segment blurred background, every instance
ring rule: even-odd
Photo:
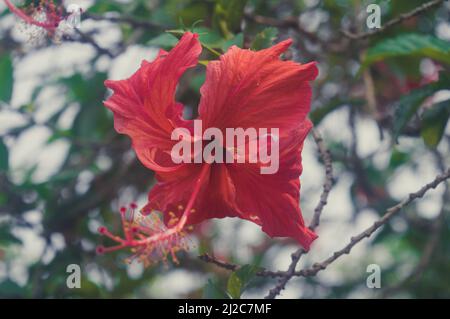
[[[232,45],[259,50],[289,37],[295,41],[286,57],[302,63],[317,61],[321,73],[313,85],[314,97],[310,116],[331,152],[335,182],[317,232],[319,236],[309,253],[300,261],[301,268],[323,260],[380,217],[387,209],[424,185],[450,165],[450,72],[450,4],[446,1],[433,1],[432,7],[379,33],[360,37],[354,36],[368,31],[366,6],[377,3],[381,9],[381,25],[424,4],[421,0],[247,0],[191,0],[81,1],[54,1],[62,9],[74,3],[83,9],[78,29],[60,27],[54,34],[25,24],[0,1],[0,298],[151,298],[222,297],[226,292],[230,272],[199,260],[196,256],[206,253],[240,265],[251,264],[274,270],[286,270],[290,263],[290,254],[298,248],[294,241],[283,239],[270,239],[253,223],[235,219],[214,220],[203,224],[191,238],[193,248],[180,256],[180,265],[161,264],[145,269],[139,263],[125,264],[126,252],[97,256],[94,247],[105,240],[97,234],[98,225],[106,225],[113,230],[120,230],[119,207],[134,201],[142,206],[154,182],[153,174],[136,159],[128,138],[115,132],[111,113],[101,103],[109,94],[103,84],[104,79],[123,79],[135,72],[143,59],[152,61],[160,48],[169,49],[175,45],[180,32],[187,29],[197,32],[204,47],[204,60],[216,59],[209,51],[224,52]],[[450,215],[448,181],[406,208],[372,237],[358,244],[353,251],[311,278],[293,278],[282,293],[281,298],[450,298]],[[301,205],[305,219],[310,220],[321,193],[325,170],[313,139],[308,136],[303,153],[302,197]],[[184,74],[177,91],[177,100],[186,105],[186,118],[195,116],[201,86],[205,77],[205,67],[200,65]],[[253,277],[242,293],[242,298],[261,298],[278,282],[265,277]],[[369,289],[366,285],[369,264],[378,264],[381,270],[381,289]],[[66,283],[70,263],[81,266],[81,289],[69,289]],[[30,14],[39,1],[13,1]]]

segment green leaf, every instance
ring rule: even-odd
[[[251,280],[256,274],[259,269],[259,267],[255,265],[244,265],[238,269],[235,273],[236,273],[243,283],[245,288]]]
[[[114,11],[117,12],[121,12],[123,9],[123,5],[110,1],[96,1],[93,5],[89,7],[89,13],[102,13]]]
[[[102,100],[106,89],[104,85],[104,81],[106,80],[106,73],[97,73],[90,77],[84,77],[80,74],[76,74],[70,77],[62,79],[61,82],[62,84],[66,85],[69,90],[68,98],[70,101],[79,102],[83,107],[87,104],[91,103],[97,105],[99,100]]]
[[[425,99],[432,95],[434,93],[439,90],[446,89],[450,86],[450,76],[446,75],[445,73],[441,73],[439,81],[429,84],[417,89],[412,91],[408,94],[402,97],[397,104],[395,108],[395,121],[393,127],[393,136],[396,140],[400,134],[409,121],[412,117],[417,111]]]
[[[425,111],[423,115],[422,120],[421,135],[426,145],[434,149],[439,143],[444,133],[448,120],[450,116],[450,100],[447,100],[436,104],[431,108]]]
[[[106,78],[106,74],[102,73],[97,73],[93,76],[84,78],[81,74],[76,74],[68,78],[62,80],[61,82],[66,85],[68,90],[67,99],[75,102],[80,103],[81,107],[79,112],[75,118],[72,132],[74,137],[80,137],[91,140],[94,138],[101,138],[110,128],[110,121],[107,116],[107,109],[98,104],[104,97],[106,89],[104,85],[104,81]]]
[[[229,298],[228,294],[210,279],[208,279],[208,281],[203,291],[203,298],[208,299],[229,299]]]
[[[216,50],[209,45],[205,43],[200,41],[203,48],[207,49],[210,52],[214,55],[218,57],[222,54]],[[178,38],[181,38],[185,32],[185,30],[180,29],[177,29],[173,30],[169,30],[165,31],[173,35]]]
[[[392,151],[389,163],[389,168],[393,170],[394,170],[401,166],[402,165],[406,164],[411,158],[410,154],[406,152],[402,152],[395,148]]]
[[[244,12],[244,9],[248,0],[217,0],[216,5],[214,9],[214,15],[213,20],[215,25],[220,29],[222,33],[227,39],[232,39],[233,33],[239,31]]]
[[[230,296],[234,299],[239,299],[241,295],[248,285],[248,284],[255,275],[258,270],[258,267],[254,265],[244,265],[230,275],[227,285],[227,291]]]
[[[191,81],[189,83],[190,88],[194,91],[198,93],[201,87],[204,83],[206,78],[206,74],[205,73],[201,73],[192,77]],[[202,61],[199,61],[199,63],[202,63]]]
[[[225,52],[231,47],[235,45],[236,46],[242,48],[244,40],[243,33],[238,33],[240,34],[235,35],[232,39],[224,41],[222,45],[222,50]]]
[[[450,65],[450,43],[430,35],[418,34],[412,33],[414,34],[403,34],[394,38],[385,39],[381,41],[367,51],[367,54],[362,64],[362,69],[363,69],[375,62],[389,58],[407,56],[414,56],[427,57]]]
[[[206,1],[196,1],[189,3],[176,13],[176,20],[181,21],[185,26],[190,26],[203,19],[211,15],[212,9],[213,4]]]
[[[0,139],[0,172],[7,171],[9,167],[9,154],[7,146],[4,144],[3,140]]]
[[[251,49],[255,50],[259,50],[267,48],[271,46],[272,46],[273,42],[278,34],[278,30],[276,28],[270,27],[269,28],[265,28],[264,30],[257,34],[254,40],[251,45]]]
[[[0,56],[0,100],[9,103],[12,96],[13,86],[13,66],[11,57],[8,55]]]
[[[208,46],[214,48],[219,48],[221,47],[224,40],[223,39],[219,33],[209,28],[203,27],[196,27],[192,29],[193,32],[198,34],[199,36],[199,41],[203,44],[201,45]]]
[[[183,36],[186,31],[186,29],[182,29],[182,28],[180,29],[174,29],[166,30],[166,32],[174,36],[178,39],[179,39]]]
[[[241,295],[242,283],[240,279],[234,271],[230,276],[228,280],[227,287],[227,291],[231,298],[235,299],[239,299]]]
[[[154,46],[160,47],[165,49],[169,49],[173,47],[177,44],[178,40],[176,37],[171,34],[167,33],[163,33],[149,41],[148,44]]]

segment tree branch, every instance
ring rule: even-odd
[[[335,252],[328,258],[320,263],[316,263],[310,268],[303,269],[299,271],[294,272],[293,276],[306,277],[314,276],[320,271],[325,269],[344,254],[349,254],[353,247],[365,238],[370,237],[373,233],[384,225],[394,216],[398,213],[405,207],[416,199],[421,198],[430,190],[435,188],[441,183],[450,179],[450,167],[444,173],[436,176],[434,180],[421,188],[421,189],[414,193],[410,193],[408,197],[398,204],[388,209],[385,213],[383,217],[361,233],[351,238],[350,242],[343,248]],[[237,270],[240,266],[235,264],[224,262],[205,254],[198,257],[203,261],[214,264],[222,268],[230,270]],[[270,271],[262,268],[256,275],[266,277],[284,277],[288,273],[285,271]]]
[[[102,47],[88,34],[83,32],[77,28],[76,27],[76,31],[80,36],[81,40],[91,45],[96,49],[99,54],[103,54],[108,56],[112,58],[116,56],[108,50]]]
[[[319,202],[315,208],[313,218],[310,224],[309,229],[315,230],[319,225],[322,212],[327,203],[328,197],[333,185],[334,181],[332,162],[331,154],[325,145],[322,137],[319,132],[315,129],[313,129],[312,132],[313,137],[318,147],[318,150],[325,167],[325,181],[323,185],[323,190]]]
[[[227,270],[234,271],[238,269],[239,267],[239,265],[234,264],[223,261],[216,258],[206,253],[199,256],[197,257],[201,260],[207,263],[210,263],[215,265],[219,267]]]
[[[322,212],[327,203],[328,196],[333,185],[333,179],[332,160],[329,152],[325,145],[321,136],[317,130],[313,128],[312,133],[313,137],[318,147],[319,153],[324,163],[325,169],[325,180],[319,202],[315,208],[313,218],[309,227],[311,230],[315,230],[319,225]],[[278,295],[279,295],[291,278],[294,276],[296,267],[303,254],[308,253],[303,249],[301,248],[294,252],[291,256],[292,261],[285,275],[281,278],[276,286],[268,292],[268,295],[264,298],[269,299],[274,299]]]
[[[324,143],[322,138],[317,130],[313,129],[312,132],[313,137],[318,147],[319,153],[325,166],[325,182],[323,186],[323,191],[320,197],[319,203],[316,206],[312,220],[310,224],[310,229],[314,230],[319,224],[322,212],[327,203],[328,195],[332,187],[334,178],[333,177],[331,156]],[[204,262],[211,263],[222,268],[233,271],[241,267],[238,265],[223,261],[207,254],[203,254],[198,258]],[[283,280],[287,280],[284,285],[292,278],[292,275],[288,275],[289,270],[287,271],[270,271],[263,268],[257,273],[258,276],[269,277],[283,277]],[[294,269],[290,271],[295,273],[295,267],[304,252],[304,249],[300,249],[291,255],[293,260],[291,265]]]
[[[419,15],[425,12],[430,9],[442,4],[445,0],[434,0],[423,4],[409,12],[401,14],[397,17],[385,23],[381,28],[372,30],[367,32],[353,33],[349,31],[345,30],[341,31],[343,35],[352,40],[360,40],[365,39],[371,36],[382,33],[394,26],[403,22],[404,21]]]
[[[83,43],[91,45],[97,52],[100,55],[106,55],[111,58],[114,58],[116,55],[111,52],[107,49],[102,47],[96,42],[92,36],[82,31],[77,28],[74,29],[78,36],[79,37],[74,37],[65,35],[63,38],[66,41]]]
[[[431,234],[423,250],[421,258],[410,273],[403,279],[394,285],[383,290],[381,294],[381,298],[385,298],[394,293],[402,289],[407,284],[415,281],[421,276],[428,266],[439,245],[439,241],[443,233],[443,227],[445,224],[446,219],[449,212],[448,202],[450,201],[450,186],[445,183],[445,190],[442,199],[442,207],[438,216],[433,220],[431,228]],[[445,165],[444,160],[441,154],[435,151],[435,154],[440,171],[445,171]]]
[[[310,268],[299,271],[294,274],[296,276],[301,276],[306,277],[315,276],[320,271],[325,269],[336,260],[345,254],[349,254],[353,247],[365,238],[369,238],[373,233],[384,225],[394,216],[398,213],[405,207],[415,200],[424,196],[429,190],[434,189],[440,184],[450,178],[450,168],[449,168],[442,174],[436,176],[434,180],[424,186],[416,192],[412,193],[404,200],[398,204],[388,209],[385,213],[382,218],[377,221],[371,226],[359,234],[351,238],[350,242],[343,248],[335,252],[328,258],[320,263],[316,263]]]

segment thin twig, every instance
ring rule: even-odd
[[[206,253],[199,256],[197,257],[201,260],[207,263],[210,263],[215,265],[219,267],[227,270],[234,271],[239,268],[239,265],[234,264],[223,261],[220,260],[215,257],[209,255],[209,254]]]
[[[430,263],[439,245],[439,241],[443,232],[443,227],[445,223],[447,215],[449,212],[448,202],[450,201],[450,186],[445,183],[445,190],[442,199],[442,207],[439,214],[432,223],[431,234],[423,250],[422,255],[419,261],[410,273],[402,280],[394,285],[383,290],[381,294],[381,298],[385,298],[394,293],[402,289],[406,285],[419,279]],[[440,171],[445,171],[445,165],[444,160],[441,154],[435,151],[435,154]]]
[[[439,5],[445,1],[443,0],[435,0],[425,3],[406,13],[401,14],[397,17],[387,22],[380,28],[371,30],[367,32],[353,33],[349,31],[345,30],[341,31],[345,36],[352,40],[360,40],[365,39],[371,36],[382,33],[394,26],[403,22],[404,21],[419,15],[425,12],[430,9]]]
[[[75,32],[79,35],[79,38],[67,37],[65,37],[65,40],[68,41],[84,43],[91,45],[97,52],[98,54],[102,55],[106,55],[111,58],[115,58],[115,54],[114,54],[107,49],[102,47],[96,42],[92,36],[82,31],[77,28],[74,28]]]
[[[234,271],[240,268],[241,266],[236,264],[224,261],[217,258],[206,253],[199,256],[197,257],[201,260],[207,263],[213,264],[219,267],[220,268],[231,271]],[[286,271],[274,271],[266,270],[266,269],[262,267],[256,272],[256,276],[265,277],[269,277],[276,278],[286,276]]]
[[[325,169],[325,181],[323,185],[323,190],[319,202],[315,208],[313,217],[309,227],[311,230],[315,230],[319,225],[322,212],[327,203],[328,196],[333,185],[333,179],[332,160],[329,152],[325,145],[320,133],[314,128],[312,132],[313,137],[318,147],[319,153],[324,163]],[[276,286],[268,292],[268,295],[264,298],[269,299],[274,299],[278,295],[279,295],[291,278],[294,276],[296,267],[302,256],[306,251],[301,248],[294,252],[291,256],[292,261],[285,275],[281,278]]]
[[[388,209],[383,216],[371,226],[359,234],[351,238],[350,242],[343,248],[335,252],[328,258],[320,263],[316,263],[310,268],[304,269],[297,272],[293,275],[306,277],[315,276],[320,271],[325,269],[336,260],[345,254],[349,254],[353,247],[365,238],[368,238],[380,228],[384,225],[394,216],[398,213],[405,207],[415,200],[424,196],[429,190],[434,189],[440,184],[450,178],[450,167],[444,173],[436,176],[434,180],[424,186],[416,192],[412,193],[404,200],[398,204]]]
[[[313,137],[318,147],[319,153],[325,167],[325,181],[323,185],[323,190],[319,202],[315,208],[313,218],[310,224],[309,229],[315,230],[319,225],[322,212],[327,203],[328,197],[333,185],[334,180],[332,162],[331,154],[325,145],[322,137],[319,132],[315,129],[313,129],[312,132]]]
[[[313,137],[318,147],[320,155],[325,167],[325,182],[323,186],[323,191],[320,197],[319,203],[316,206],[312,220],[310,224],[310,229],[314,230],[319,224],[321,214],[327,202],[328,195],[333,185],[333,177],[331,156],[323,141],[323,140],[317,130],[313,129],[312,131]],[[222,268],[233,271],[239,268],[239,265],[223,261],[207,254],[203,254],[198,258],[204,262],[211,263]],[[262,268],[257,273],[258,276],[269,277],[287,277],[287,271],[270,271]],[[301,256],[304,252],[301,248],[292,255],[294,266],[297,264]]]
[[[414,200],[423,197],[429,190],[434,189],[440,184],[450,179],[450,167],[444,173],[436,176],[434,180],[421,188],[421,189],[414,193],[410,193],[408,197],[398,204],[388,209],[385,213],[382,218],[377,221],[371,226],[359,234],[351,238],[350,242],[343,248],[335,252],[328,258],[320,263],[316,263],[310,268],[303,269],[294,273],[293,276],[306,277],[315,276],[318,272],[325,269],[344,254],[349,254],[353,247],[365,238],[370,236],[381,227],[386,224],[389,220]],[[239,268],[239,265],[237,265],[220,261],[215,258],[208,255],[203,255],[198,258],[207,262],[212,263],[222,268],[230,270],[235,270]],[[257,274],[258,276],[269,277],[282,277],[286,276],[286,271],[272,271],[261,269]]]

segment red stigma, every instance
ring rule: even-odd
[[[104,254],[105,250],[105,249],[104,247],[100,245],[101,246],[97,246],[96,249],[96,253],[100,255],[103,254]]]
[[[11,0],[4,0],[6,5],[12,13],[28,25],[37,27],[47,32],[47,35],[53,37],[60,24],[65,18],[63,14],[63,9],[62,5],[56,6],[52,0],[41,0],[38,6],[36,6],[32,3],[27,7],[19,8],[13,4]]]
[[[107,247],[101,246],[97,247],[97,253],[102,254],[128,248],[132,249],[133,255],[126,262],[130,262],[136,259],[140,262],[143,262],[145,266],[151,265],[160,260],[167,262],[169,256],[173,262],[177,263],[176,253],[180,251],[188,249],[186,238],[186,233],[184,230],[184,221],[175,225],[166,226],[163,221],[162,216],[155,212],[151,212],[148,216],[140,213],[135,215],[134,210],[138,208],[134,202],[128,206],[132,209],[128,210],[124,207],[120,207],[123,236],[113,234],[105,227],[102,226],[98,228],[99,233],[105,236],[117,244],[116,245]]]

